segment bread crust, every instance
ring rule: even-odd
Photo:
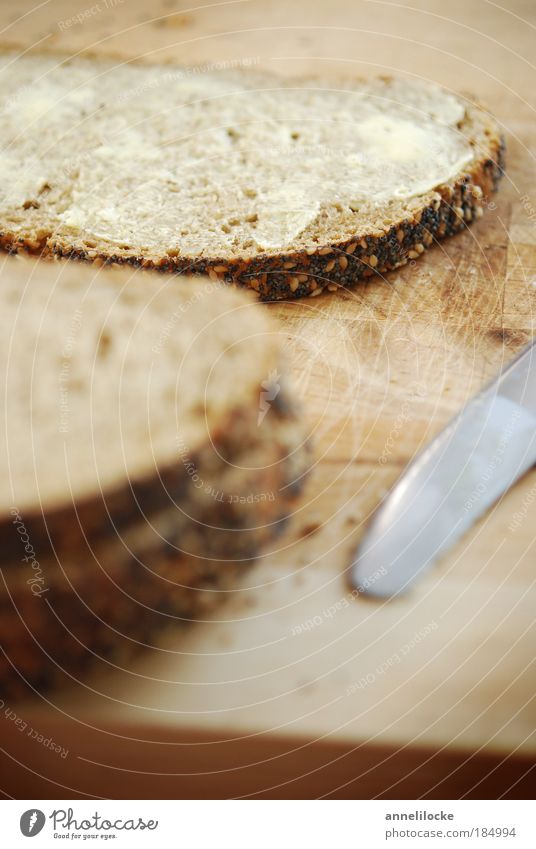
[[[497,188],[504,169],[505,143],[497,124],[484,106],[470,94],[462,93],[459,98],[465,105],[465,116],[457,127],[475,149],[475,155],[470,164],[451,180],[418,197],[409,199],[401,215],[399,205],[393,211],[388,204],[378,207],[378,222],[374,227],[357,222],[353,231],[352,216],[340,229],[340,237],[310,239],[279,251],[251,251],[233,256],[214,255],[201,258],[171,250],[161,255],[148,250],[143,253],[101,241],[91,247],[84,245],[84,238],[59,235],[52,230],[28,227],[28,234],[15,234],[0,222],[0,248],[12,252],[22,250],[45,257],[58,257],[101,264],[154,268],[163,273],[207,275],[212,279],[252,289],[265,301],[301,298],[356,285],[363,278],[388,272],[416,259],[436,242],[456,234],[480,217],[490,196]],[[365,82],[362,78],[338,81],[343,88]],[[307,85],[313,78],[289,79],[288,85]],[[270,75],[264,72],[246,72],[261,83]],[[325,78],[317,78],[318,85],[326,84]],[[388,224],[381,221],[384,209]],[[391,77],[381,77],[387,83]]]
[[[228,472],[214,477],[221,487],[222,498],[208,496],[195,503],[192,483],[181,493],[167,493],[167,504],[150,501],[159,488],[158,481],[148,481],[145,506],[154,508],[145,517],[133,515],[126,488],[114,507],[126,504],[127,514],[115,513],[103,521],[103,514],[110,509],[110,501],[96,498],[83,510],[83,519],[75,505],[48,515],[22,515],[23,524],[37,555],[44,583],[35,594],[27,583],[29,568],[21,561],[22,547],[11,520],[2,522],[2,542],[10,547],[2,550],[2,591],[0,595],[0,689],[13,698],[23,697],[30,687],[42,691],[84,675],[97,661],[120,665],[144,647],[155,644],[166,625],[176,627],[191,619],[203,618],[230,590],[261,547],[279,535],[303,483],[311,451],[283,386],[270,411],[274,418],[271,444],[255,445],[255,439],[246,449],[230,437],[217,445],[226,455]],[[201,477],[214,473],[214,450],[207,444],[191,458]],[[264,464],[248,476],[240,470],[253,450]],[[243,497],[229,491],[238,480]]]
[[[72,539],[112,537],[138,520],[157,514],[172,502],[178,505],[190,504],[189,514],[195,513],[192,495],[196,496],[196,490],[177,452],[177,460],[171,465],[159,468],[158,474],[140,479],[127,479],[118,487],[101,491],[97,488],[81,501],[72,502],[67,496],[63,504],[52,509],[37,504],[29,508],[21,508],[24,524],[36,550],[49,549],[51,540],[59,550],[72,544]],[[265,454],[268,467],[283,458],[297,446],[309,451],[306,446],[300,446],[301,425],[296,404],[291,397],[283,373],[280,377],[280,392],[271,404],[271,437],[261,431],[256,424],[258,396],[245,403],[244,409],[234,409],[221,423],[211,442],[188,454],[188,463],[204,481],[216,483],[227,467],[233,464],[248,445],[251,451],[266,446]],[[11,560],[19,560],[21,551],[20,542],[13,530],[12,515],[0,513],[0,546],[2,567]],[[220,526],[227,520],[229,527],[240,527],[240,511],[232,503],[220,502],[217,508]],[[203,523],[212,511],[206,509],[205,503],[216,506],[218,502],[204,499],[202,490],[195,509],[199,514],[195,520]],[[261,468],[255,483],[259,490],[266,489],[265,474]],[[201,538],[198,545],[206,550],[209,540]],[[217,470],[214,465],[215,456],[223,457]],[[291,428],[294,432],[290,436],[286,434]]]

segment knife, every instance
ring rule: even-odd
[[[385,598],[405,593],[473,524],[518,479],[536,463],[536,339],[493,381],[467,404],[462,410],[407,468],[375,512],[351,568],[351,580],[357,590],[371,596]]]

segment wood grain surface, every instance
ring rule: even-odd
[[[128,669],[104,669],[89,682],[0,712],[4,794],[20,797],[70,798],[74,795],[133,797],[273,796],[288,797],[523,797],[533,793],[536,746],[535,579],[536,472],[523,479],[406,598],[389,604],[353,598],[346,573],[368,517],[404,467],[462,404],[533,336],[536,305],[535,65],[536,6],[528,0],[507,3],[363,0],[242,0],[226,3],[124,0],[31,3],[4,1],[0,9],[0,41],[22,49],[39,42],[43,50],[87,51],[151,61],[174,59],[198,67],[217,60],[250,57],[281,74],[310,71],[339,75],[396,72],[437,81],[454,90],[469,89],[486,101],[502,125],[507,139],[507,175],[483,218],[471,230],[431,250],[422,260],[388,276],[371,278],[354,291],[265,307],[277,322],[316,447],[314,471],[284,537],[252,569],[210,620],[167,634],[159,651],[148,652]],[[65,757],[14,726],[13,712],[38,733],[69,751]]]

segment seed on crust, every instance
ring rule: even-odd
[[[292,277],[289,283],[289,287],[291,291],[291,292],[295,292],[298,289],[299,283],[298,279],[296,277]]]
[[[323,292],[323,288],[318,288],[310,292],[311,297],[314,297],[319,295]]]
[[[425,231],[423,235],[423,243],[425,246],[429,246],[432,244],[433,238],[430,232],[429,231]]]
[[[480,207],[476,207],[474,211],[474,217],[477,219],[481,218],[483,215],[483,208],[479,206]]]
[[[329,283],[327,286],[328,291],[333,292],[334,292],[338,289],[338,285],[334,283]]]
[[[116,246],[99,244],[98,253],[110,264],[129,263],[138,267],[150,256],[150,267],[179,274],[192,270],[199,274],[208,274],[210,266],[221,280],[241,286],[249,285],[253,272],[259,281],[259,293],[264,300],[276,300],[290,296],[290,281],[296,277],[299,284],[293,297],[300,297],[313,290],[310,284],[313,278],[325,292],[328,281],[345,287],[346,270],[353,272],[348,284],[354,284],[367,271],[373,269],[376,273],[396,267],[397,263],[415,259],[438,239],[455,234],[483,214],[479,208],[497,187],[503,171],[503,146],[499,130],[478,106],[466,106],[466,116],[459,129],[467,130],[467,141],[474,147],[471,164],[430,190],[395,205],[356,204],[360,215],[351,215],[352,204],[333,200],[326,204],[317,220],[293,238],[280,237],[269,250],[264,247],[262,232],[258,239],[249,238],[247,229],[222,238],[221,227],[225,223],[226,229],[245,222],[250,206],[243,207],[240,217],[218,216],[215,229],[223,247],[213,247],[199,255],[197,248],[189,255],[184,255],[185,248],[174,250],[179,234],[161,242],[159,248],[149,248],[142,243],[129,247],[118,240]],[[13,251],[27,247],[34,251],[82,259],[96,258],[85,234],[80,235],[73,244],[70,237],[60,237],[47,226],[38,248],[17,237],[18,231],[0,238],[2,248]],[[258,191],[244,191],[248,184],[240,190],[261,204]],[[37,240],[35,231],[27,234],[30,240]],[[186,230],[179,228],[180,236],[189,236]]]

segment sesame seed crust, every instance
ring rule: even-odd
[[[0,689],[12,699],[28,695],[28,684],[41,692],[90,672],[100,658],[108,663],[120,665],[148,645],[154,645],[167,625],[174,627],[194,619],[202,618],[220,602],[262,547],[281,533],[306,474],[310,451],[293,399],[282,377],[281,390],[271,405],[273,441],[262,447],[263,468],[257,468],[240,485],[243,497],[237,495],[237,468],[259,460],[259,447],[256,443],[257,399],[216,437],[218,452],[227,459],[227,470],[218,476],[218,493],[202,498],[189,482],[176,487],[181,476],[168,470],[161,481],[145,481],[132,492],[126,487],[108,497],[46,514],[23,514],[24,526],[38,555],[46,589],[42,596],[31,593],[20,560],[20,542],[9,519],[0,526],[4,591],[0,596],[0,641],[5,651],[0,657]],[[189,458],[201,478],[210,481],[214,472],[214,450],[208,445]],[[133,502],[139,500],[143,519],[133,523]],[[244,452],[244,433],[251,435]]]
[[[404,207],[398,206],[395,218],[381,223],[382,210],[378,208],[377,223],[356,220],[357,231],[351,232],[353,217],[345,218],[344,235],[326,243],[331,234],[320,232],[309,244],[298,243],[295,248],[268,252],[259,250],[246,255],[201,257],[184,255],[177,249],[170,249],[162,255],[153,255],[148,251],[142,255],[104,242],[87,247],[82,240],[40,231],[26,238],[0,231],[0,247],[10,252],[27,251],[42,256],[155,269],[163,273],[199,275],[208,275],[212,280],[252,289],[265,301],[292,299],[353,286],[361,279],[383,274],[418,258],[436,242],[455,235],[480,218],[492,193],[496,191],[504,170],[505,144],[494,118],[470,96],[466,96],[466,116],[459,126],[474,147],[475,154],[471,164],[450,181],[437,187],[420,198],[410,199],[404,215]]]

